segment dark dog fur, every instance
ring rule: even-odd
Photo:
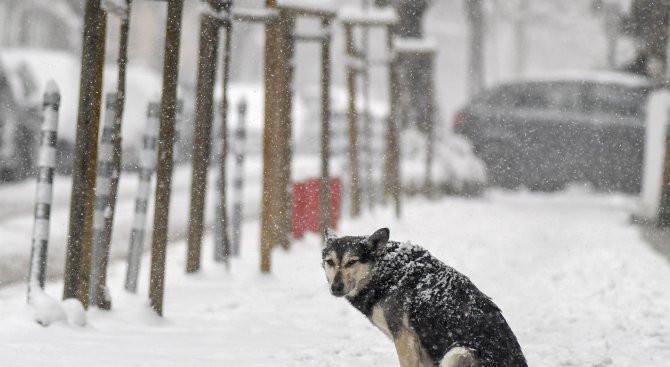
[[[323,251],[324,267],[334,296],[343,296],[394,341],[401,366],[448,366],[523,367],[527,364],[517,340],[498,307],[465,276],[434,257],[426,250],[418,246],[388,241],[389,231],[384,228],[369,237],[346,237],[338,238],[331,232],[327,233],[326,245]]]

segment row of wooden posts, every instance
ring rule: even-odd
[[[222,261],[239,248],[239,243],[231,247],[228,237],[225,180],[226,168],[228,99],[226,93],[230,78],[231,36],[235,22],[257,22],[265,25],[265,111],[263,151],[263,186],[261,220],[261,272],[269,272],[271,268],[271,251],[274,246],[289,247],[289,191],[291,150],[292,56],[296,41],[317,42],[321,45],[321,225],[324,230],[328,222],[329,138],[332,26],[337,14],[336,10],[318,7],[308,8],[278,4],[276,0],[267,0],[263,11],[232,9],[232,0],[207,0],[208,9],[202,13],[195,110],[191,201],[187,237],[186,272],[197,272],[200,266],[206,182],[211,146],[215,78],[220,29],[224,30],[223,69],[221,113],[223,146],[219,164],[219,200],[216,219],[216,259]],[[78,119],[73,168],[69,231],[63,298],[77,298],[87,308],[91,299],[99,308],[110,308],[108,298],[103,295],[107,260],[92,249],[109,247],[121,162],[121,129],[124,101],[129,28],[132,0],[128,0],[125,8],[101,7],[101,0],[87,0],[85,10]],[[163,311],[164,280],[174,141],[183,0],[167,0],[167,22],[165,43],[162,96],[159,106],[154,107],[158,126],[155,200],[151,242],[151,263],[149,293],[151,306],[161,316]],[[368,63],[363,50],[355,48],[354,28],[382,27],[386,29],[388,56],[383,62],[389,69],[389,116],[385,138],[387,142],[383,178],[386,197],[393,198],[398,216],[400,212],[400,185],[397,111],[392,30],[395,18],[380,16],[356,16],[339,19],[344,27],[347,56],[347,83],[349,90],[349,142],[351,215],[360,214],[360,196],[357,147],[356,77],[367,74]],[[103,134],[103,142],[110,146],[104,165],[109,173],[109,192],[104,198],[109,211],[104,215],[94,214],[98,142],[107,13],[121,16],[117,91],[113,111]],[[309,17],[321,20],[321,32],[315,35],[294,35],[294,24],[299,17]],[[94,240],[102,243],[95,247],[91,246]],[[132,291],[136,284],[125,284]],[[43,288],[43,279],[35,283]]]

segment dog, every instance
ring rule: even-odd
[[[442,262],[421,247],[407,243],[389,242],[390,231],[383,227],[370,236],[353,236],[339,237],[328,228],[325,234],[325,246],[322,252],[322,263],[332,295],[345,298],[349,303],[361,312],[378,328],[394,342],[401,367],[527,367],[527,363],[517,340],[498,307],[465,276]]]

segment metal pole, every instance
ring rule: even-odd
[[[36,199],[34,215],[34,225],[33,229],[31,258],[28,283],[28,303],[31,303],[31,292],[38,288],[43,289],[45,282],[49,233],[54,171],[56,163],[56,148],[58,124],[58,117],[60,102],[60,93],[55,83],[51,80],[47,85],[44,96],[43,115],[40,137],[40,149],[38,154]]]
[[[350,178],[350,212],[352,217],[357,217],[360,213],[360,199],[358,149],[357,110],[356,109],[356,69],[353,63],[357,56],[354,43],[352,26],[349,24],[345,24],[344,29],[347,54],[349,60],[346,71],[347,75],[348,103],[348,113],[349,145],[348,149]]]
[[[103,241],[106,212],[109,211],[111,179],[113,175],[113,151],[112,138],[114,127],[114,122],[115,116],[114,111],[117,105],[116,94],[110,92],[106,97],[106,106],[98,157],[97,170],[94,211],[92,247],[91,252],[91,271],[88,298],[91,305],[104,304],[108,309],[111,305],[111,301],[105,289],[105,284],[101,282],[101,275],[105,270],[102,268],[103,254],[107,249],[103,249]]]
[[[235,144],[233,145],[236,155],[236,166],[234,182],[233,210],[232,225],[233,229],[232,234],[231,254],[235,256],[239,255],[241,233],[241,229],[243,218],[243,205],[244,168],[246,133],[246,118],[247,104],[246,99],[242,99],[238,106],[238,118],[237,127],[235,135]]]
[[[207,181],[207,175],[211,146],[211,135],[213,115],[213,97],[216,75],[216,62],[218,50],[219,30],[219,21],[210,15],[204,13],[201,17],[200,30],[199,61],[197,79],[197,91],[195,105],[194,140],[192,155],[192,178],[190,212],[187,239],[187,253],[186,272],[190,273],[198,271],[200,267],[200,257],[203,232],[204,211]]]
[[[322,21],[322,28],[323,38],[321,41],[321,170],[320,203],[321,213],[320,222],[320,233],[324,233],[329,226],[330,222],[330,175],[329,168],[330,146],[330,90],[331,68],[330,52],[331,36],[331,20],[324,18]]]
[[[91,0],[86,3],[84,22],[83,47],[81,65],[79,107],[73,164],[72,185],[67,252],[65,268],[63,298],[77,298],[86,308],[88,304],[88,274],[90,259],[90,245],[92,225],[97,147],[104,55],[106,15],[100,8],[100,0]]]
[[[121,130],[125,103],[126,77],[129,29],[132,0],[126,0],[127,3],[126,14],[121,20],[119,45],[117,87],[117,102],[115,110],[114,123],[112,136],[113,156],[113,173],[110,186],[109,206],[109,215],[105,216],[105,222],[102,245],[103,251],[103,256],[101,264],[102,271],[100,275],[100,283],[106,285],[107,266],[109,259],[109,251],[111,243],[112,231],[118,194],[118,183],[120,178],[122,161],[122,143]],[[100,302],[96,305],[101,309],[108,309],[112,305],[105,302]],[[104,300],[105,298],[98,296],[97,300]]]
[[[151,193],[151,184],[152,176],[156,168],[156,150],[160,108],[160,104],[156,102],[148,104],[147,115],[147,120],[144,134],[142,140],[142,149],[140,153],[139,182],[135,204],[134,217],[130,240],[130,246],[128,254],[128,264],[125,285],[125,289],[134,294],[137,289],[137,282],[145,235],[146,219],[148,205]]]
[[[290,78],[291,74],[290,59],[292,48],[290,33],[293,23],[291,18],[284,12],[280,12],[279,18],[270,22],[266,25],[265,58],[265,110],[263,153],[263,188],[261,216],[261,256],[260,267],[262,272],[267,273],[271,270],[271,250],[273,246],[287,244],[288,237],[287,188],[290,171],[290,165],[288,149],[290,134]],[[276,8],[276,0],[267,0],[267,8]]]
[[[228,88],[230,76],[231,43],[232,35],[232,23],[228,21],[224,23],[225,30],[223,52],[221,119],[221,130],[220,132],[221,150],[219,158],[219,166],[218,189],[219,199],[217,202],[215,228],[215,246],[214,259],[218,262],[226,262],[228,257],[231,253],[231,244],[228,236],[227,199],[227,195],[226,162],[228,154]],[[225,10],[230,15],[230,6]]]
[[[173,160],[174,127],[176,110],[181,24],[183,5],[183,0],[168,0],[167,22],[166,33],[163,76],[163,87],[161,103],[159,138],[158,145],[158,159],[157,176],[151,260],[151,270],[149,292],[151,306],[157,314],[162,316],[163,310],[163,301],[168,221]]]

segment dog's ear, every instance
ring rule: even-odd
[[[367,241],[371,249],[375,254],[380,255],[383,251],[383,250],[389,239],[390,233],[388,228],[381,228],[374,233],[369,237],[368,237]]]
[[[338,238],[337,234],[330,228],[328,227],[327,226],[324,232],[324,238],[326,242]]]

